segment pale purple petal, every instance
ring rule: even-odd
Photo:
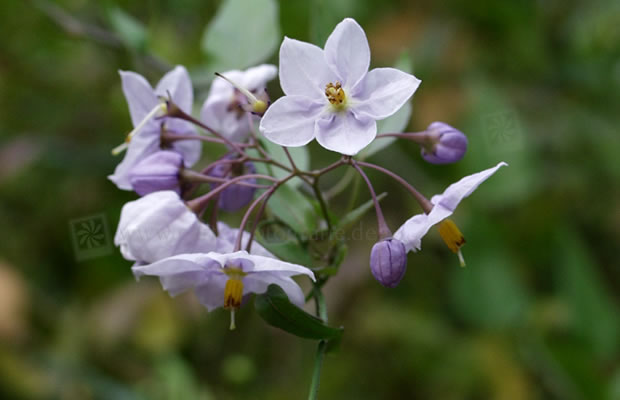
[[[298,96],[284,96],[278,100],[269,107],[261,120],[259,129],[267,139],[277,144],[284,146],[296,147],[305,145],[314,139],[315,131],[315,122],[322,112],[324,108],[323,104],[311,101],[308,97]]]
[[[160,150],[160,136],[159,131],[150,130],[146,128],[137,132],[131,140],[123,159],[117,166],[113,174],[107,177],[118,186],[121,190],[133,190],[130,180],[130,171],[141,161]]]
[[[177,276],[181,274],[201,272],[203,273],[198,275],[202,279],[195,283],[197,285],[201,283],[203,279],[206,280],[212,272],[220,270],[220,264],[216,261],[211,259],[205,254],[181,254],[160,260],[151,264],[136,266],[132,267],[132,271],[137,278],[145,275],[162,277],[171,276]]]
[[[429,230],[432,226],[438,223],[452,214],[452,212],[442,207],[434,207],[429,214],[419,214],[412,217],[408,220],[397,230],[393,236],[394,238],[399,240],[404,244],[407,251],[418,251],[421,247],[421,239]]]
[[[234,92],[231,85],[222,79],[218,79],[229,87],[223,88],[224,92],[210,94],[203,105],[201,112],[201,120],[210,127],[232,141],[236,141],[241,142],[247,138],[250,128],[248,121],[247,116],[240,114],[235,110],[230,111],[231,102]]]
[[[228,277],[222,273],[212,273],[206,283],[196,287],[194,291],[200,303],[206,307],[209,312],[224,305],[224,298],[225,288]]]
[[[357,115],[363,115],[378,120],[386,118],[398,111],[413,94],[420,84],[420,80],[414,76],[393,68],[378,68],[370,71],[366,76],[351,92],[356,102],[351,106]]]
[[[152,193],[134,201],[128,203],[123,207],[119,224],[114,241],[116,245],[121,247],[121,251],[126,259],[146,263],[151,263],[177,254],[207,252],[215,249],[216,243],[215,235],[207,225],[201,222],[198,218],[173,191],[161,191]]]
[[[338,80],[336,75],[331,71],[326,62],[323,50],[314,45],[285,37],[280,49],[280,70],[279,72],[280,84],[285,94],[289,96],[294,95],[300,95],[310,97],[316,100],[325,100],[324,90],[326,85],[331,82]]]
[[[495,173],[500,168],[503,166],[507,166],[508,164],[504,162],[500,162],[494,167],[488,169],[465,177],[450,186],[440,195],[436,195],[431,198],[431,202],[436,205],[439,205],[451,211],[455,209],[462,199],[468,196],[483,182]]]
[[[257,274],[253,274],[248,276],[243,279],[244,289],[244,294],[252,293],[259,294],[265,293],[270,284],[275,284],[282,288],[291,302],[299,307],[303,307],[305,300],[303,292],[297,283],[292,279],[288,277],[282,277],[268,273],[261,273]]]
[[[170,296],[175,297],[182,293],[194,288],[198,284],[201,282],[206,282],[208,278],[204,275],[208,272],[202,271],[188,271],[190,272],[178,273],[173,275],[160,277],[160,281],[162,288],[168,292]]]
[[[232,253],[233,251],[239,229],[232,228],[222,222],[218,222],[217,225],[218,233],[215,251],[219,253]],[[250,254],[273,258],[277,258],[257,242],[255,240],[252,244]],[[241,248],[245,249],[250,237],[249,232],[245,231],[242,238],[242,244]]]
[[[119,73],[121,77],[122,87],[129,109],[133,125],[136,126],[156,107],[159,102],[151,86],[145,78],[141,75],[131,71],[124,71],[120,70]]]
[[[255,255],[247,255],[247,259],[251,260],[254,264],[253,273],[270,272],[278,276],[284,277],[288,277],[301,274],[306,275],[314,281],[315,280],[313,272],[307,268],[299,265],[286,262],[276,259]]]
[[[337,25],[327,40],[325,46],[325,58],[328,64],[331,68],[338,76],[344,87],[354,87],[364,76],[368,70],[370,62],[370,51],[365,32],[356,21],[350,18],[346,18]]]
[[[200,160],[202,149],[202,141],[198,140],[179,140],[172,143],[171,149],[179,153],[183,156],[183,162],[185,167],[190,167]],[[192,131],[188,131],[180,132],[181,133],[192,135],[198,135],[192,127]]]
[[[155,95],[166,98],[170,95],[174,103],[182,110],[188,113],[191,113],[193,104],[193,91],[191,81],[188,73],[185,67],[179,65],[164,75],[155,88]]]
[[[316,123],[315,135],[319,144],[327,149],[347,155],[354,155],[373,141],[377,132],[376,122],[372,119],[363,117],[359,118],[351,112],[333,113],[329,118],[320,119]]]

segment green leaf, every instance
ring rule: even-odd
[[[308,238],[316,229],[319,217],[316,214],[313,206],[309,199],[296,190],[291,187],[286,185],[281,185],[271,197],[268,204],[269,210],[298,234]]]
[[[257,296],[255,300],[255,307],[260,316],[269,324],[299,337],[318,340],[337,340],[341,338],[343,332],[343,328],[334,328],[324,324],[321,320],[297,307],[290,302],[285,292],[277,285],[271,284],[265,293]]]
[[[214,71],[224,71],[232,69],[241,69],[252,66],[264,61],[271,56],[279,44],[281,37],[279,27],[278,8],[276,0],[225,0],[213,19],[206,28],[201,43],[201,49],[209,58],[209,67]]]
[[[139,52],[143,52],[147,48],[148,35],[146,30],[142,23],[120,8],[116,7],[112,7],[108,9],[108,19],[113,29],[125,44],[128,47]]]
[[[377,122],[377,133],[400,133],[407,127],[412,111],[412,107],[411,102],[407,102],[393,115],[383,120]],[[360,152],[359,158],[363,159],[367,158],[385,148],[397,139],[393,137],[387,137],[375,140],[368,146]],[[404,52],[399,58],[393,67],[409,73],[410,73],[412,68],[410,59],[408,53]]]
[[[341,218],[334,230],[338,233],[347,229],[362,218],[364,214],[373,208],[374,204],[372,198],[351,211]],[[388,195],[384,192],[377,196],[377,200],[380,201]]]

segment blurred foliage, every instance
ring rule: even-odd
[[[337,22],[350,15],[367,29],[375,66],[393,65],[406,50],[411,57],[412,72],[423,81],[412,102],[411,130],[420,130],[436,119],[461,128],[471,140],[467,156],[455,166],[424,165],[415,144],[397,142],[369,157],[404,176],[429,196],[460,177],[504,160],[510,164],[462,204],[455,217],[469,241],[464,250],[469,266],[463,270],[433,230],[425,239],[423,251],[409,256],[409,271],[399,287],[388,291],[370,278],[368,257],[375,227],[372,214],[348,231],[349,257],[326,288],[331,324],[346,326],[340,351],[325,359],[320,398],[391,399],[620,399],[619,257],[620,241],[620,112],[620,4],[615,0],[522,2],[482,0],[433,2],[349,0],[279,1],[279,11],[248,8],[241,26],[222,26],[215,17],[224,1],[171,0],[127,1],[2,1],[0,17],[0,121],[0,399],[304,399],[311,373],[315,342],[302,340],[267,326],[249,306],[239,311],[237,331],[229,333],[226,312],[206,313],[189,295],[171,300],[154,281],[134,282],[128,264],[117,251],[79,261],[72,244],[72,220],[103,213],[108,225],[107,240],[113,234],[123,204],[136,196],[116,189],[106,178],[119,160],[109,154],[131,127],[116,70],[131,68],[156,81],[169,66],[184,63],[198,80],[197,101],[204,100],[213,63],[212,46],[232,46],[228,62],[254,62],[272,51],[283,35],[322,44]],[[418,209],[401,188],[371,172],[377,191],[389,193],[382,202],[392,229]],[[311,146],[313,168],[322,166],[338,157]],[[347,192],[331,200],[337,211],[344,214]],[[250,41],[253,29],[263,30],[269,39],[263,43]],[[335,172],[324,180],[325,189],[339,180],[343,173]],[[276,81],[269,88],[274,99],[281,93]],[[355,206],[367,200],[363,186]],[[217,155],[221,148],[205,150]]]

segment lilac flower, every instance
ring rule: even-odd
[[[201,113],[201,119],[212,128],[233,142],[243,142],[248,136],[250,128],[244,106],[248,104],[248,99],[243,94],[224,79],[216,78],[211,85],[209,95],[204,103]],[[254,95],[264,95],[266,83],[276,77],[277,69],[274,65],[265,64],[242,71],[236,70],[226,72],[222,75],[249,91]]]
[[[123,90],[128,104],[131,117],[135,129],[128,137],[129,142],[125,145],[118,147],[119,151],[126,148],[127,152],[123,160],[116,168],[113,175],[107,177],[121,189],[126,190],[132,190],[132,186],[129,180],[129,171],[138,163],[149,155],[161,150],[161,130],[171,134],[196,134],[194,127],[189,123],[179,119],[160,117],[165,114],[165,109],[160,98],[167,98],[169,94],[173,102],[181,109],[187,113],[191,113],[193,101],[193,93],[190,79],[185,67],[177,66],[163,77],[154,90],[144,77],[134,72],[126,71],[120,71]],[[197,141],[180,140],[172,143],[169,150],[178,151],[183,157],[185,166],[190,167],[199,160],[201,151],[201,143]]]
[[[448,187],[442,194],[436,195],[431,198],[431,202],[434,206],[428,214],[419,214],[414,216],[405,222],[394,234],[394,238],[403,242],[407,251],[416,251],[421,249],[421,239],[433,225],[442,222],[440,229],[440,234],[450,249],[454,252],[458,254],[462,266],[464,263],[460,249],[465,241],[462,235],[452,220],[447,219],[453,212],[462,199],[468,196],[483,182],[491,176],[500,168],[508,165],[504,162],[500,162],[496,166],[465,177]]]
[[[463,133],[447,124],[442,122],[433,122],[428,127],[425,133],[427,139],[426,144],[422,147],[421,152],[422,157],[428,162],[434,164],[444,164],[457,162],[463,158],[467,149],[468,139]]]
[[[246,206],[253,200],[256,188],[237,184],[233,184],[224,189],[219,195],[218,205],[223,211],[234,212]],[[235,164],[225,163],[217,164],[209,173],[210,176],[221,178],[232,178],[243,175],[250,174],[255,174],[256,170],[252,162],[248,161],[242,164]],[[238,155],[228,153],[223,159],[235,159]],[[246,183],[256,183],[256,179],[250,178],[242,181]],[[221,184],[217,183],[210,184],[213,190]]]
[[[270,284],[276,284],[284,290],[292,303],[302,307],[304,303],[304,295],[301,289],[290,276],[304,274],[314,280],[314,274],[306,267],[281,261],[271,258],[248,254],[245,250],[232,253],[219,253],[213,252],[197,254],[184,254],[167,258],[149,265],[141,266],[134,266],[132,269],[137,278],[144,275],[160,276],[164,290],[175,296],[192,288],[200,302],[210,311],[222,307],[231,311],[231,329],[235,329],[234,320],[234,312],[241,307],[243,296],[252,293],[260,294],[265,292]]]
[[[129,180],[134,191],[140,195],[143,196],[156,191],[169,190],[175,191],[179,195],[181,191],[179,177],[179,173],[183,165],[183,158],[181,154],[171,151],[159,151],[147,157],[134,166],[129,172]]]
[[[280,49],[280,83],[285,95],[270,106],[261,121],[260,130],[268,139],[279,145],[295,147],[304,145],[315,139],[326,149],[352,156],[373,141],[376,135],[376,120],[384,119],[395,113],[412,95],[421,82],[413,76],[393,68],[379,68],[368,71],[370,60],[370,50],[364,30],[352,19],[348,18],[338,24],[326,42],[324,50],[311,44],[287,38],[283,42]]]
[[[397,239],[389,238],[376,243],[373,247],[371,252],[370,263],[371,271],[376,280],[384,286],[392,288],[397,286],[404,276],[406,271],[407,263],[407,252],[403,243]]]
[[[216,247],[216,237],[208,226],[202,223],[194,213],[187,207],[178,194],[173,191],[157,191],[123,205],[119,225],[114,239],[115,245],[119,246],[124,258],[139,263],[151,263],[170,256],[178,254],[213,251]]]
[[[234,247],[239,230],[239,229],[229,227],[228,225],[223,222],[218,222],[217,225],[218,234],[217,238],[215,251],[219,253],[230,253],[234,251]],[[250,254],[273,258],[277,258],[275,256],[254,240],[251,247]],[[242,237],[241,248],[246,248],[251,233],[245,231]]]

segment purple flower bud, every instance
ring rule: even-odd
[[[232,184],[225,189],[219,194],[219,200],[218,204],[219,208],[225,211],[232,212],[239,210],[248,204],[253,200],[256,188],[236,184]],[[232,178],[243,175],[250,174],[255,174],[256,170],[253,163],[248,161],[243,164],[235,163],[221,163],[216,165],[209,173],[210,176],[221,178]],[[237,157],[235,154],[228,154],[222,159],[233,159]],[[242,181],[249,183],[256,183],[256,179],[252,178]],[[220,184],[214,183],[211,188],[214,189]]]
[[[172,190],[180,195],[179,172],[183,165],[183,156],[179,153],[172,151],[158,151],[136,164],[129,172],[129,180],[134,191],[140,195],[143,196],[153,192],[165,190]]]
[[[389,238],[376,243],[373,247],[371,252],[370,261],[371,272],[377,281],[384,286],[392,288],[397,286],[405,274],[407,265],[407,252],[403,243],[399,240],[393,238]]]
[[[421,150],[422,157],[428,162],[434,164],[445,164],[457,162],[462,159],[466,151],[468,142],[467,138],[462,132],[443,122],[433,122],[428,127],[426,131],[428,144],[423,146]]]

